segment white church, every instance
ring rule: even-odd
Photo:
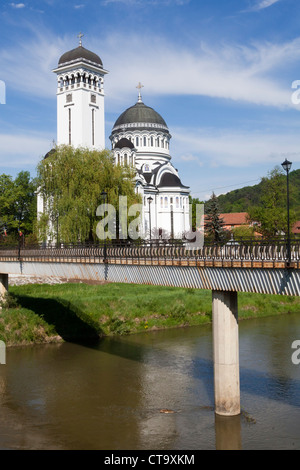
[[[152,108],[144,104],[141,94],[142,85],[138,84],[139,91],[137,102],[122,113],[116,121],[111,132],[110,138],[114,159],[116,165],[133,165],[136,170],[136,192],[141,195],[143,202],[143,212],[142,221],[145,238],[182,238],[184,234],[190,230],[189,221],[189,187],[182,184],[177,171],[172,164],[169,150],[171,137],[167,124],[161,116]],[[105,149],[105,109],[104,78],[107,73],[99,56],[83,47],[80,33],[80,41],[78,47],[62,55],[59,60],[57,68],[52,71],[57,74],[57,146],[62,144],[101,150]],[[38,197],[38,213],[43,212],[43,200]]]

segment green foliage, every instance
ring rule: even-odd
[[[221,209],[221,213],[244,212],[248,212],[251,207],[260,206],[266,178],[262,178],[261,182],[253,186],[249,186],[229,192],[226,194],[218,196],[218,201]],[[290,204],[291,210],[295,212],[296,220],[300,220],[300,168],[299,170],[290,171],[289,180],[290,178]],[[282,173],[279,178],[283,193],[283,197],[286,197],[286,175]]]
[[[21,171],[14,180],[10,175],[4,174],[0,175],[0,233],[2,242],[15,242],[17,239],[18,229],[20,229],[24,234],[33,233],[36,216],[36,195],[37,181],[30,178],[30,173],[26,171]],[[10,240],[4,236],[5,229]]]
[[[105,150],[101,152],[82,148],[74,148],[70,146],[58,146],[52,154],[38,165],[38,173],[40,192],[47,203],[45,212],[39,220],[38,227],[41,238],[56,239],[57,234],[60,242],[74,243],[97,239],[96,228],[100,219],[96,216],[97,207],[103,203],[101,196],[103,189],[107,194],[107,202],[112,205],[118,210],[119,204],[119,195],[127,196],[128,206],[140,202],[134,190],[134,170],[130,167],[123,167],[114,165],[113,158],[110,152]]]
[[[232,230],[233,235],[235,240],[244,239],[249,239],[254,238],[255,234],[255,228],[251,226],[252,227],[246,226],[239,226],[241,227],[236,227],[233,229]]]
[[[287,233],[287,214],[286,209],[287,205],[286,200],[286,179],[279,167],[277,167],[269,173],[267,178],[262,178],[262,188],[260,202],[258,206],[251,207],[248,212],[251,220],[259,223],[259,231],[266,237],[270,237],[270,238]],[[296,220],[296,214],[292,209],[290,213],[291,219],[291,226]]]

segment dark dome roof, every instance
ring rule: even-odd
[[[46,159],[52,156],[52,155],[56,153],[56,149],[54,148],[53,148],[48,152],[47,153],[44,157],[44,159]]]
[[[167,130],[167,125],[163,118],[152,108],[147,106],[142,102],[137,102],[135,105],[129,108],[121,114],[117,120],[114,125],[114,129],[119,126],[124,125],[138,123],[145,124],[147,125],[143,127],[148,127],[147,124],[155,124],[164,128]]]
[[[186,187],[184,186],[183,186],[179,177],[172,173],[167,172],[163,174],[163,175],[160,182],[159,187]]]
[[[115,144],[115,148],[117,149],[121,149],[126,147],[127,148],[133,149],[134,147],[133,143],[128,139],[126,138],[122,138]]]
[[[103,64],[99,56],[96,54],[86,49],[82,46],[78,46],[78,47],[72,50],[65,53],[60,57],[59,61],[59,65],[61,65],[65,63],[75,61],[79,61],[80,59],[84,59],[94,63],[98,65],[103,66]]]

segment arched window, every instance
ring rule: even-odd
[[[168,197],[165,197],[164,200],[164,207],[167,208],[168,208]]]
[[[140,138],[136,137],[136,146],[139,146],[139,139]]]
[[[153,138],[151,135],[150,142],[150,146],[153,147]]]
[[[127,154],[125,154],[124,157],[124,164],[127,165],[128,163],[127,158]]]
[[[179,197],[176,197],[176,208],[179,208]]]
[[[145,147],[147,145],[147,141],[146,137],[143,138],[144,144]]]

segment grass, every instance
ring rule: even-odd
[[[12,286],[0,315],[0,337],[8,346],[63,341],[74,341],[98,339],[102,336],[130,334],[149,330],[206,324],[211,322],[211,292],[202,290],[144,285],[120,284],[111,284],[91,285],[83,284],[35,285]],[[300,312],[300,298],[258,294],[241,294],[239,296],[239,319],[250,318],[296,312]]]

